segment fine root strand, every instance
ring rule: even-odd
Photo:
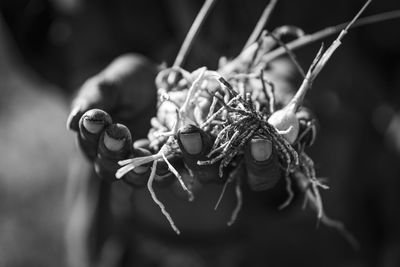
[[[282,203],[279,207],[280,211],[281,210],[287,207],[292,201],[294,197],[294,194],[292,188],[292,184],[291,179],[289,175],[287,175],[285,176],[286,186],[286,190],[288,194],[288,196],[284,203]]]
[[[242,198],[242,194],[240,182],[240,179],[237,179],[235,189],[235,191],[237,199],[237,203],[235,209],[233,210],[231,218],[227,223],[228,226],[232,226],[234,222],[235,222],[240,211],[242,207],[242,202],[243,202]]]
[[[164,161],[165,161],[167,165],[169,170],[173,173],[179,182],[182,188],[188,195],[188,199],[190,202],[194,200],[194,196],[192,192],[188,188],[185,184],[181,176],[177,170],[172,165],[164,154],[165,153],[161,153],[162,156]]]
[[[161,210],[161,211],[166,218],[170,224],[172,228],[178,235],[180,234],[180,230],[178,229],[169,213],[167,212],[165,207],[163,203],[158,199],[153,188],[153,182],[155,178],[156,174],[157,165],[157,161],[154,161],[152,165],[151,173],[149,178],[148,181],[147,186],[153,200],[159,207]]]

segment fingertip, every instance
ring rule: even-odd
[[[126,153],[130,152],[132,147],[132,139],[131,134],[129,130],[125,125],[116,123],[118,124],[112,124],[108,126],[105,130],[100,143],[100,146],[104,154],[108,154],[111,158],[120,159],[128,155]]]
[[[270,141],[261,139],[252,139],[250,142],[250,149],[251,155],[254,160],[258,162],[262,162],[267,160],[271,157],[272,153],[272,144]]]
[[[188,125],[178,130],[178,143],[185,157],[195,157],[199,158],[206,154],[212,145],[211,137],[205,132],[196,126],[192,125]]]
[[[202,139],[200,133],[196,132],[194,133],[182,133],[180,136],[180,140],[182,144],[183,147],[188,154],[193,155],[199,154],[202,150]]]
[[[97,154],[98,147],[100,138],[105,127],[111,123],[111,119],[109,115],[105,112],[100,110],[88,110],[81,116],[76,115],[75,118],[80,117],[78,125],[78,130],[79,134],[77,136],[80,147],[82,151],[89,159],[93,159]],[[79,110],[78,114],[81,112]]]
[[[219,183],[222,179],[218,176],[219,165],[220,161],[214,163],[209,165],[199,165],[197,161],[205,161],[210,159],[207,156],[211,149],[213,144],[213,140],[211,136],[207,133],[196,126],[192,125],[188,125],[178,130],[178,144],[182,152],[183,160],[185,164],[199,181],[203,183],[212,183],[214,182]]]
[[[128,128],[121,124],[111,124],[104,130],[98,143],[98,152],[94,162],[95,164],[95,169],[98,175],[104,179],[110,181],[115,181],[123,177],[119,177],[116,173],[120,167],[117,161],[129,158],[132,153],[132,142],[131,135]]]
[[[98,134],[106,127],[112,123],[112,120],[108,113],[102,110],[98,109],[92,109],[88,111],[81,117],[81,121],[80,126],[83,128],[88,132],[92,134]]]
[[[247,181],[251,189],[255,191],[261,191],[269,189],[274,187],[277,183],[281,177],[281,173],[278,158],[275,150],[272,144],[269,140],[255,138],[255,139],[250,140],[246,148],[245,154],[245,158],[247,173]]]
[[[104,135],[104,139],[103,140],[105,147],[109,150],[114,152],[117,151],[121,150],[125,144],[125,138],[114,138],[109,135],[106,130]]]

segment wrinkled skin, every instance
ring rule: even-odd
[[[156,99],[156,89],[153,83],[157,70],[157,66],[137,55],[126,55],[117,59],[103,71],[83,84],[73,104],[72,110],[67,123],[69,128],[78,133],[77,137],[82,151],[89,159],[94,161],[97,174],[101,177],[108,180],[116,180],[113,176],[118,167],[114,162],[132,156],[140,156],[144,153],[149,154],[143,148],[147,149],[145,142],[139,142],[136,146],[144,146],[140,151],[133,150],[132,141],[143,137],[148,130],[150,118],[154,115],[154,110]],[[209,151],[212,139],[208,134],[195,127],[187,127],[180,131],[178,142],[183,153],[183,160],[191,170],[195,172],[195,176],[202,175],[207,175],[209,180],[218,182],[216,170],[213,166],[205,166],[198,169],[195,163],[198,159],[203,158]],[[159,108],[156,116],[163,125],[170,129],[174,123],[176,107],[165,101]],[[268,159],[270,155],[263,155],[263,153],[271,154],[270,151],[259,151],[260,145],[253,145],[246,157],[254,155],[258,158],[249,161],[257,164]],[[178,103],[185,97],[186,91],[170,94]],[[143,174],[129,173],[128,176],[137,176],[140,180],[142,176],[149,176],[142,167]],[[202,115],[204,120],[205,111],[199,111]]]
[[[80,149],[94,167],[93,172],[85,186],[80,186],[80,190],[99,190],[96,199],[98,213],[83,223],[96,225],[91,231],[101,231],[101,234],[93,234],[93,241],[100,247],[111,240],[122,238],[120,232],[128,231],[131,219],[137,223],[151,226],[170,234],[169,226],[159,209],[152,200],[148,191],[142,188],[146,186],[150,171],[148,166],[138,167],[121,178],[127,183],[117,181],[114,174],[119,167],[117,162],[123,159],[152,154],[148,149],[148,142],[139,139],[145,137],[148,130],[150,118],[156,116],[167,128],[171,128],[170,121],[162,118],[175,111],[173,106],[163,106],[155,114],[156,98],[155,77],[158,71],[157,66],[141,56],[131,54],[122,56],[113,61],[106,69],[83,84],[74,100],[67,124],[68,128],[75,131]],[[236,201],[232,190],[228,189],[221,208],[215,213],[212,208],[220,193],[224,180],[218,177],[218,163],[210,166],[199,166],[195,163],[209,152],[212,144],[212,139],[205,131],[190,126],[181,128],[177,136],[182,155],[171,159],[171,163],[178,169],[186,183],[190,183],[195,195],[195,201],[190,204],[175,177],[168,172],[165,164],[159,163],[155,183],[157,196],[164,202],[177,225],[183,233],[203,233],[230,232],[241,226],[239,221],[234,228],[227,228],[226,223],[230,217]],[[243,183],[248,183],[253,190],[263,190],[274,187],[281,176],[276,155],[270,143],[265,140],[254,139],[250,141],[245,151],[246,175],[241,175]],[[291,88],[284,75],[280,76],[279,71],[272,65],[270,73],[277,77],[276,81],[286,92]],[[70,240],[71,248],[81,237],[71,235]],[[111,225],[119,225],[116,230],[111,226],[106,229],[100,228],[107,222]],[[184,98],[179,92],[173,97],[177,100]],[[83,207],[74,209],[76,213],[82,212]],[[193,173],[194,179],[188,174],[187,167]],[[128,184],[136,188],[130,192]],[[71,215],[72,221],[78,216]],[[75,222],[75,226],[81,222]]]

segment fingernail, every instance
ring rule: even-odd
[[[104,138],[104,144],[107,149],[111,151],[118,151],[122,149],[125,143],[125,138],[119,139],[115,139],[109,136],[110,135],[106,132],[105,131]]]
[[[250,150],[251,148],[251,154],[254,159],[254,160],[262,162],[267,160],[271,157],[272,151],[272,143],[269,141],[262,139],[254,139],[252,140],[251,141],[251,145]]]
[[[107,126],[112,123],[111,117],[105,111],[98,109],[93,109],[88,111],[83,115],[83,119],[82,123],[84,128],[89,132],[93,134],[96,134],[103,130],[104,127]]]
[[[202,139],[200,133],[196,133],[181,133],[180,136],[180,140],[184,148],[188,154],[194,155],[199,154],[202,150]]]
[[[83,120],[83,125],[85,129],[89,132],[93,134],[97,134],[98,133],[104,128],[105,124],[103,120],[97,120],[87,117],[86,116]]]

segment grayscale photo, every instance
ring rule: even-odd
[[[400,2],[396,0],[340,0],[334,1],[298,0],[0,0],[0,267],[400,267]]]

